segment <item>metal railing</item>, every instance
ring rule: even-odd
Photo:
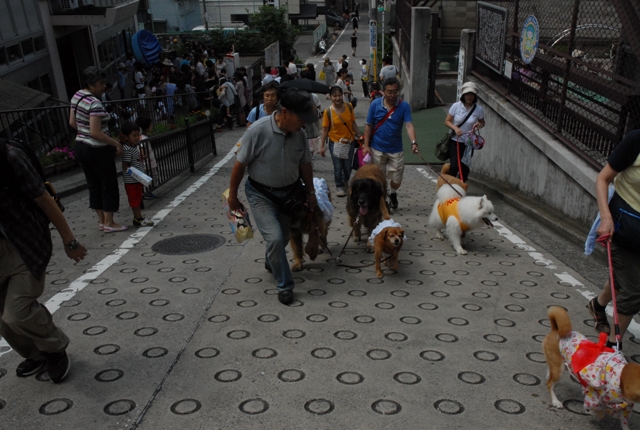
[[[592,165],[599,169],[626,132],[640,125],[640,11],[625,0],[574,0],[560,4],[554,0],[516,0],[512,2],[488,1],[508,10],[506,57],[513,64],[511,80],[478,61],[474,61],[473,74],[504,96]],[[526,65],[520,54],[520,33],[523,22],[530,15],[535,15],[540,26],[538,49],[532,62]]]
[[[153,178],[153,182],[150,188],[155,189],[188,169],[194,173],[196,163],[202,160],[210,154],[217,155],[217,151],[214,134],[215,130],[213,119],[207,119],[191,124],[187,121],[185,127],[153,137],[143,141],[142,146],[146,154],[152,153],[156,167],[152,167],[151,157],[147,157],[145,162],[147,174]]]
[[[0,111],[0,134],[9,139],[18,139],[28,143],[37,155],[42,155],[57,147],[67,146],[74,141],[76,133],[74,129],[70,127],[69,120],[71,105],[64,103],[52,103],[48,106],[10,111]],[[125,121],[133,121],[140,116],[147,116],[151,118],[154,125],[163,124],[174,124],[194,110],[213,110],[214,94],[210,91],[173,96],[160,96],[141,99],[126,99],[102,103],[106,110],[110,112],[114,120],[110,126],[111,132],[115,135]]]
[[[154,136],[143,142],[143,148],[150,154],[149,147],[153,152],[156,166],[152,167],[150,157],[146,161],[147,173],[154,179],[151,188],[156,188],[188,169],[193,172],[196,164],[210,154],[217,155],[215,136],[215,120],[214,115],[191,124],[187,116],[179,117],[178,112],[182,107],[175,106],[173,120],[185,121],[183,127]],[[59,104],[54,106],[5,112],[0,112],[0,120],[1,132],[6,138],[23,140],[40,156],[45,154],[55,147],[62,147],[70,145],[75,141],[76,131],[69,125],[70,105]],[[117,137],[115,133],[126,120],[134,120],[136,115],[148,115],[153,119],[154,125],[169,123],[170,119],[166,112],[166,96],[143,99],[135,99],[105,103],[112,111],[125,112],[131,117],[119,116],[112,126],[112,136]],[[193,93],[188,96],[193,97],[201,93]],[[181,114],[188,115],[186,108]]]

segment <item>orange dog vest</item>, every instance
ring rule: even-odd
[[[457,219],[460,225],[461,230],[464,232],[470,229],[470,226],[462,222],[459,217],[458,209],[458,205],[460,198],[453,198],[443,203],[439,204],[437,209],[441,220],[445,226],[449,217],[453,217]]]

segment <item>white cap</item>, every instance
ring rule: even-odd
[[[478,90],[476,84],[472,82],[467,82],[462,85],[461,92],[462,95],[469,93],[472,93],[477,95]]]

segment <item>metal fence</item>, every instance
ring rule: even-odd
[[[53,104],[43,107],[10,111],[0,111],[0,134],[8,139],[18,139],[28,143],[38,156],[45,154],[54,148],[68,146],[75,140],[76,131],[69,126],[70,105],[65,103]],[[197,109],[204,111],[209,110],[213,114],[213,92],[203,92],[169,97],[165,96],[120,100],[104,103],[105,108],[111,113],[114,120],[110,126],[113,135],[117,135],[122,123],[144,115],[152,118],[154,125],[164,124],[168,125],[178,122],[192,110]]]
[[[487,1],[508,10],[506,49],[506,59],[513,63],[511,80],[476,60],[472,73],[506,97],[596,168],[600,168],[614,147],[619,143],[626,131],[640,126],[640,7],[627,0],[575,0],[560,2],[556,0]],[[526,65],[520,53],[520,34],[523,21],[533,14],[539,23],[539,45],[533,61]]]
[[[210,154],[217,155],[217,151],[214,134],[215,129],[212,118],[190,124],[187,120],[186,127],[152,137],[141,144],[146,154],[153,154],[153,159],[147,156],[146,163],[147,174],[153,178],[153,182],[150,188],[155,189],[188,169],[194,173],[196,163]],[[151,163],[155,161],[155,167]]]

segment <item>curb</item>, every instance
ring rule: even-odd
[[[549,207],[545,204],[514,189],[510,188],[501,182],[490,178],[484,175],[474,172],[474,177],[469,179],[470,184],[482,190],[487,194],[496,196],[503,200],[511,206],[529,216],[552,231],[559,236],[564,237],[583,250],[585,242],[590,226],[582,224],[578,221],[569,219],[558,211]],[[595,254],[604,256],[604,251],[599,247],[595,247]]]

